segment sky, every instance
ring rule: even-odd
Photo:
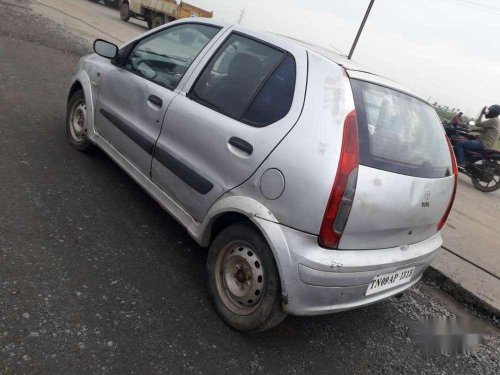
[[[352,59],[374,72],[397,81],[433,102],[458,108],[475,117],[483,106],[500,103],[500,0],[375,0],[373,8]],[[214,17],[232,23],[236,23],[244,7],[245,11],[242,25],[262,30],[284,34],[340,51],[347,55],[370,0],[186,0],[194,5],[214,11]]]

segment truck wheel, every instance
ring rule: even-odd
[[[216,310],[224,321],[234,329],[246,332],[257,332],[269,329],[281,322],[286,316],[282,309],[281,302],[281,284],[276,264],[271,250],[268,244],[261,234],[250,225],[243,223],[230,225],[218,235],[210,246],[207,263],[209,291]]]
[[[151,28],[156,28],[164,24],[165,23],[164,18],[163,16],[157,15],[152,19]]]
[[[83,90],[80,89],[74,93],[68,101],[67,106],[66,125],[66,129],[68,137],[68,140],[71,146],[79,151],[86,152],[91,151],[94,147],[87,137],[87,128],[88,124],[87,113],[87,106]]]
[[[130,19],[130,10],[128,2],[124,2],[120,7],[120,19],[126,22]]]

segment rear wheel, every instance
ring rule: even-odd
[[[209,283],[209,290],[216,309],[224,321],[233,328],[245,332],[257,332],[269,329],[281,322],[286,316],[281,307],[281,289],[278,271],[273,255],[266,241],[258,231],[248,224],[243,223],[233,225],[223,230],[216,238],[210,247],[207,264]]]
[[[163,16],[159,15],[155,16],[154,16],[151,23],[151,28],[156,28],[164,24],[165,23],[165,19]],[[149,27],[149,24],[148,25]]]
[[[471,176],[472,182],[475,188],[483,192],[492,192],[500,189],[500,160],[494,159],[489,159],[476,163],[478,171],[475,175]]]
[[[130,17],[130,8],[128,3],[126,2],[124,2],[120,7],[120,16],[121,20],[125,21],[125,22],[129,21]]]

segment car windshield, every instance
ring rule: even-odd
[[[451,175],[451,158],[444,131],[438,116],[433,108],[423,101],[401,92],[374,84],[354,79],[351,81],[354,92],[360,139],[360,164],[388,171],[417,177],[432,178],[441,178]]]

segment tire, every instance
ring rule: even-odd
[[[159,15],[152,17],[151,26],[152,30],[153,29],[163,25],[165,22],[165,20],[163,16]],[[149,24],[148,25],[149,27]]]
[[[477,178],[473,176],[471,178],[474,187],[478,190],[485,192],[493,192],[500,189],[500,160],[494,159],[489,159],[490,165],[494,163],[498,165],[495,170],[491,181],[485,185],[485,182],[481,181]],[[493,182],[493,184],[490,183]]]
[[[66,127],[67,134],[70,145],[77,150],[83,152],[88,152],[93,150],[94,146],[87,137],[87,110],[85,98],[83,91],[80,89],[72,95],[67,104]]]
[[[215,308],[226,324],[237,330],[250,333],[263,331],[271,328],[280,323],[286,316],[282,309],[281,285],[278,271],[272,251],[263,236],[252,226],[246,223],[232,224],[220,232],[210,246],[207,263],[209,292]]]
[[[500,183],[498,183],[492,186],[486,186],[482,185],[480,181],[477,179],[473,177],[471,179],[473,185],[476,189],[481,191],[484,192],[493,192],[499,189],[500,189]]]
[[[130,14],[130,10],[129,3],[127,2],[125,2],[121,4],[120,9],[120,16],[121,20],[126,22],[129,21],[131,15]]]

